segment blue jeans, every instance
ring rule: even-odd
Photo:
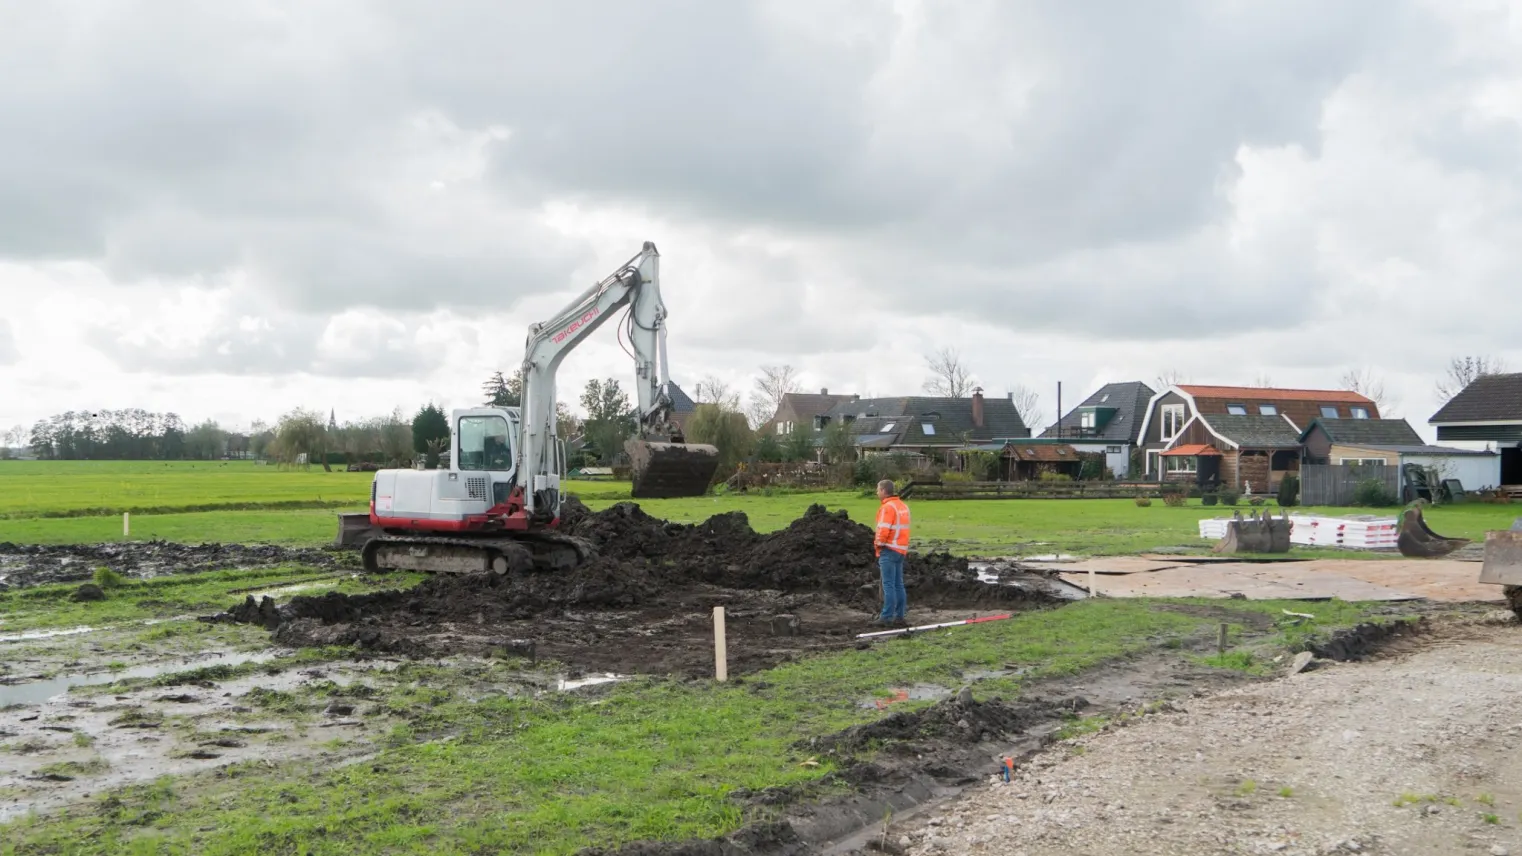
[[[878,560],[881,574],[883,601],[883,607],[879,618],[884,621],[901,620],[905,618],[906,602],[906,595],[904,583],[904,555],[893,550],[884,548]]]

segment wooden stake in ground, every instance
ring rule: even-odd
[[[716,606],[713,611],[715,655],[715,673],[717,682],[727,682],[727,658],[725,624],[725,611],[723,606]]]
[[[123,535],[124,539],[130,537],[130,528],[129,513],[124,511],[123,516]]]
[[[1229,624],[1225,623],[1219,624],[1218,649],[1218,654],[1224,655],[1226,648]]]

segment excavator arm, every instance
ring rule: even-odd
[[[642,251],[605,278],[589,287],[555,317],[530,327],[525,349],[517,482],[522,489],[530,516],[558,516],[564,463],[562,448],[556,436],[556,374],[564,357],[627,304],[627,319],[621,321],[634,356],[639,436],[626,445],[634,465],[634,497],[701,495],[707,488],[717,466],[717,450],[712,446],[688,445],[672,423],[665,339],[666,310],[659,290],[659,254],[653,243],[646,241]]]

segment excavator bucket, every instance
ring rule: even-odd
[[[1470,539],[1456,538],[1446,538],[1435,533],[1425,522],[1420,506],[1413,505],[1405,510],[1400,517],[1397,538],[1397,547],[1402,555],[1411,558],[1435,558],[1447,555],[1471,543]]]
[[[1228,523],[1226,535],[1212,548],[1215,553],[1227,555],[1239,553],[1282,553],[1290,551],[1290,522],[1286,515],[1276,520],[1265,509],[1260,516],[1250,513],[1246,519],[1242,518],[1240,511],[1234,512],[1234,518]]]
[[[1510,586],[1522,585],[1522,518],[1519,518],[1509,531],[1490,531],[1486,533],[1483,565],[1479,579],[1481,583],[1498,584]]]
[[[674,443],[631,439],[624,444],[632,465],[632,497],[637,499],[700,496],[707,492],[719,464],[718,449],[714,445]]]

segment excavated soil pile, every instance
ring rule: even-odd
[[[437,575],[406,591],[293,598],[286,604],[248,599],[223,619],[258,624],[274,630],[277,641],[294,645],[354,644],[398,653],[417,654],[521,647],[521,640],[534,640],[538,654],[594,669],[624,672],[704,672],[712,670],[712,607],[726,607],[733,673],[770,666],[800,651],[847,644],[880,602],[871,529],[816,504],[786,528],[763,536],[755,532],[742,512],[729,512],[689,526],[653,518],[633,503],[620,503],[597,513],[570,499],[562,510],[562,530],[593,543],[597,556],[572,572],[511,575]],[[905,569],[912,618],[929,622],[970,615],[978,608],[1048,601],[1018,588],[981,584],[965,560],[945,554],[911,555]],[[935,611],[960,610],[951,617]]]
[[[114,571],[136,577],[148,578],[162,575],[269,566],[287,563],[326,567],[339,563],[341,554],[320,549],[219,543],[192,545],[158,541],[80,545],[35,545],[0,542],[0,590],[47,583],[76,582],[91,578],[96,567],[106,567]]]

